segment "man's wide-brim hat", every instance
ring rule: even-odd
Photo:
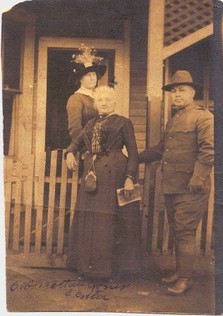
[[[191,75],[188,71],[184,70],[180,70],[176,71],[171,79],[171,82],[161,88],[165,91],[171,91],[174,87],[182,85],[185,85],[193,87],[196,90],[203,87],[198,83],[193,82],[193,79]]]

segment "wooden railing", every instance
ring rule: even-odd
[[[78,172],[71,172],[67,169],[62,150],[57,150],[46,153],[38,154],[38,157],[30,156],[15,162],[9,157],[5,157],[4,169],[5,181],[5,217],[6,239],[6,248],[18,253],[28,253],[65,254],[68,243],[69,229],[74,216],[78,185]],[[149,210],[152,214],[152,219],[149,226],[151,238],[147,246],[151,253],[155,255],[166,255],[174,253],[174,249],[168,223],[160,185],[161,174],[159,166],[156,172],[154,204],[153,210]],[[199,226],[197,233],[197,255],[210,255],[212,251],[213,206],[213,190],[210,197],[208,212],[206,211],[203,219]]]
[[[15,164],[9,157],[5,157],[5,209],[6,241],[6,247],[15,251],[27,253],[31,252],[53,254],[51,253],[63,254],[69,232],[69,228],[73,219],[77,192],[78,180],[77,176],[78,172],[69,172],[66,166],[62,151],[53,151],[49,155],[44,154],[39,154],[36,160],[36,164],[34,167],[34,156],[18,160]]]

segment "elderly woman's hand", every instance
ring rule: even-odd
[[[72,154],[71,152],[67,154],[66,158],[66,162],[68,169],[75,171],[75,167],[77,166],[77,163],[75,158],[73,154],[73,152]]]
[[[125,181],[124,188],[124,195],[127,200],[131,195],[133,192],[134,186],[132,178],[128,177],[127,177]]]

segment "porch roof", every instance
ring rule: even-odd
[[[59,22],[61,30],[59,35],[65,35],[70,32],[72,37],[72,29],[79,30],[84,34],[94,37],[95,20],[103,29],[100,35],[103,37],[119,38],[121,33],[122,23],[122,19],[130,19],[139,14],[142,19],[148,19],[148,8],[149,0],[140,0],[136,1],[128,0],[41,0],[33,0],[20,3],[14,7],[14,9],[21,8],[33,14],[37,17],[37,28],[40,34],[53,29],[58,28]],[[189,35],[211,24],[213,20],[212,0],[165,0],[164,42],[164,46],[168,46]],[[112,30],[111,32],[106,32],[106,27],[107,23]],[[61,24],[66,24],[66,26]]]

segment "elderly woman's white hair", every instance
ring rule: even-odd
[[[106,94],[112,96],[112,98],[113,98],[115,102],[116,100],[116,93],[115,89],[105,85],[101,86],[100,86],[95,89],[95,94],[94,96],[96,101],[101,95],[102,95]]]

